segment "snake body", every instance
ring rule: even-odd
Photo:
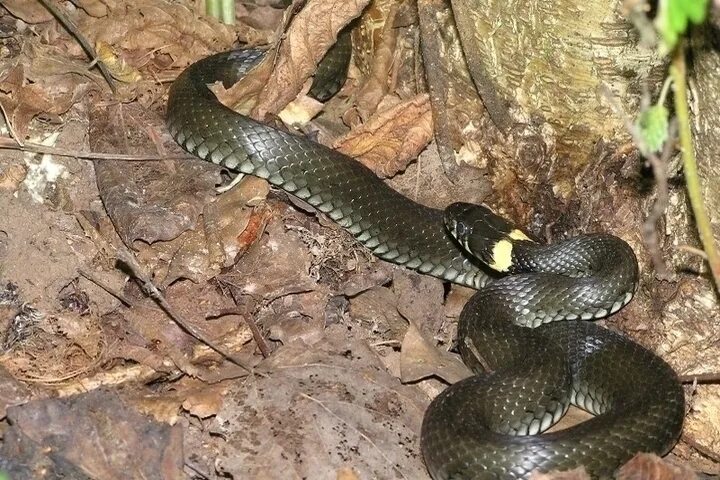
[[[584,321],[555,321],[598,318],[618,310],[632,297],[638,277],[635,256],[625,242],[608,235],[582,236],[557,245],[539,247],[486,209],[475,210],[456,204],[446,212],[420,205],[388,187],[365,166],[340,153],[309,140],[266,126],[221,105],[206,85],[221,80],[227,87],[237,81],[263,57],[260,50],[243,50],[212,55],[188,67],[170,87],[166,118],[171,134],[184,149],[202,159],[236,171],[261,177],[327,214],[378,257],[414,270],[480,290],[463,309],[459,325],[459,347],[465,361],[479,373],[448,388],[434,400],[425,415],[421,435],[422,451],[431,476],[436,479],[525,479],[535,470],[568,469],[583,465],[595,477],[607,477],[637,452],[665,453],[677,441],[684,415],[684,393],[674,372],[663,360],[623,336]],[[537,436],[560,418],[572,403],[599,415],[591,420],[563,431]],[[514,274],[497,279],[484,264]]]

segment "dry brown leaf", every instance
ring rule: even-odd
[[[357,158],[381,177],[390,177],[403,170],[428,144],[432,138],[433,128],[429,97],[425,94],[421,94],[375,115],[367,122],[336,141],[333,146],[347,155]]]
[[[100,480],[108,480],[122,478],[158,478],[173,480],[183,478],[183,468],[182,429],[153,421],[132,409],[115,393],[99,390],[88,393],[59,399],[55,398],[29,402],[23,405],[8,409],[8,417],[11,421],[11,428],[6,429],[0,451],[0,457],[14,461],[19,468],[30,470],[16,470],[19,478],[38,478],[31,471],[43,471],[46,477],[94,478]],[[60,476],[53,468],[66,473],[78,472]]]
[[[85,86],[80,79],[70,76],[47,76],[30,84],[26,78],[24,65],[20,64],[11,70],[0,83],[0,101],[16,133],[21,140],[27,136],[31,121],[39,115],[57,116],[68,111],[78,99],[86,90]]]
[[[206,206],[204,212],[204,229],[211,263],[224,267],[228,267],[233,264],[238,256],[246,251],[262,233],[269,218],[269,212],[265,209],[253,208],[266,198],[269,192],[269,185],[267,181],[249,175],[237,185]]]
[[[215,415],[221,408],[224,401],[224,397],[229,387],[225,384],[218,384],[208,385],[203,382],[192,379],[188,379],[178,385],[180,394],[186,397],[182,404],[182,408],[191,414],[201,419],[205,419]]]
[[[335,40],[339,31],[353,19],[359,15],[370,0],[310,0],[294,18],[280,46],[272,74],[258,99],[258,103],[253,110],[253,117],[263,119],[269,113],[277,113],[296,97],[305,82],[314,72],[317,64]]]
[[[388,83],[395,59],[396,46],[398,34],[398,30],[394,28],[394,20],[399,7],[396,3],[390,4],[385,3],[384,7],[370,9],[363,15],[373,15],[372,22],[364,22],[371,23],[376,30],[373,33],[371,40],[374,45],[372,58],[369,73],[356,95],[356,111],[361,119],[366,119],[375,112],[384,96],[394,88]],[[378,29],[379,24],[382,28]]]
[[[26,165],[16,164],[6,166],[0,172],[0,190],[3,190],[11,192],[15,192],[26,177],[27,169]]]
[[[696,480],[697,476],[692,470],[685,466],[674,465],[666,461],[654,454],[644,453],[639,453],[619,470],[617,480]]]
[[[415,382],[432,376],[436,376],[451,384],[471,376],[472,372],[461,362],[459,358],[437,348],[422,335],[415,325],[411,323],[402,343],[400,364],[401,374],[401,379],[403,383]]]
[[[309,347],[298,343],[280,348],[260,367],[272,373],[266,378],[256,377],[233,383],[221,410],[213,420],[210,429],[218,440],[218,454],[214,466],[231,478],[287,478],[290,471],[293,477],[320,479],[337,478],[339,469],[348,468],[353,470],[359,478],[394,478],[417,479],[426,478],[426,471],[419,449],[418,435],[427,398],[414,387],[404,386],[384,369],[377,356],[364,342],[348,340],[346,326],[334,325],[327,330],[325,339]]]
[[[378,286],[363,292],[350,300],[350,313],[352,317],[358,321],[364,322],[371,330],[385,340],[399,340],[405,333],[408,327],[407,321],[402,318],[397,309],[397,299],[392,290],[386,287]]]
[[[92,43],[104,42],[116,49],[121,49],[127,52],[152,52],[157,51],[170,56],[176,65],[183,66],[218,50],[230,49],[241,31],[250,29],[246,25],[228,26],[213,18],[202,16],[183,4],[164,0],[150,2],[121,1],[113,5],[108,15],[99,19],[88,16],[82,18],[78,26]],[[261,32],[258,37],[266,37]],[[140,65],[130,65],[136,68]],[[142,61],[142,57],[136,57]]]
[[[3,0],[2,4],[11,14],[25,22],[31,24],[46,22],[51,20],[55,17],[38,1],[18,0]]]
[[[73,4],[85,11],[89,15],[93,17],[100,18],[106,16],[108,13],[108,8],[102,1],[96,0],[71,0]]]

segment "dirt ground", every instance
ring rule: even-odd
[[[439,390],[468,373],[450,350],[457,316],[472,291],[378,261],[328,219],[256,178],[247,178],[220,196],[215,189],[231,180],[227,172],[182,153],[169,135],[163,119],[167,88],[184,66],[212,52],[230,48],[236,39],[253,45],[271,42],[284,22],[283,10],[268,1],[247,9],[233,28],[197,16],[186,3],[128,0],[112,4],[88,1],[69,12],[78,28],[113,66],[118,92],[113,95],[96,69],[89,69],[80,45],[37,2],[13,1],[0,14],[0,99],[4,115],[0,156],[0,414],[0,469],[14,478],[121,478],[272,479],[276,478],[427,479],[418,443],[423,411]],[[454,200],[482,201],[491,186],[478,174],[460,186],[446,176],[433,139],[428,95],[399,81],[393,94],[355,66],[341,92],[304,131],[351,153],[357,153],[406,195],[428,205],[442,206]],[[647,300],[622,312],[614,325],[663,356],[683,375],[719,371],[716,298],[707,282],[692,270],[662,284],[662,306]],[[687,384],[688,414],[683,438],[665,462],[645,455],[626,468],[626,478],[697,478],[720,474],[720,392],[717,385]],[[321,106],[305,97],[279,115],[290,124],[314,115]],[[660,325],[651,325],[631,318],[646,308]],[[271,98],[260,104],[270,113],[283,98]],[[656,289],[657,281],[645,279],[641,289]]]

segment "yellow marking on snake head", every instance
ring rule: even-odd
[[[499,272],[506,272],[512,264],[512,252],[513,244],[508,240],[499,240],[493,247],[491,260],[488,264],[489,267]]]
[[[508,236],[510,239],[517,240],[522,240],[531,241],[531,239],[522,231],[518,229],[513,229]]]

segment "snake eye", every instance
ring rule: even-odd
[[[466,224],[462,222],[455,222],[455,236],[460,239],[464,237],[468,234],[469,230]]]

